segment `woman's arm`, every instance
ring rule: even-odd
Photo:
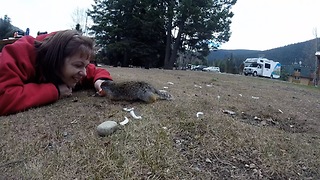
[[[0,115],[5,115],[15,113],[26,110],[30,108],[39,106],[47,104],[54,102],[59,99],[58,98],[58,92],[56,86],[50,83],[44,84],[27,83],[29,84],[27,84],[15,85],[7,87],[6,88],[1,90],[0,95]]]
[[[31,36],[23,37],[14,43],[9,45],[5,46],[0,54],[0,115],[5,115],[25,110],[34,107],[54,102],[59,99],[59,94],[57,89],[54,85],[50,83],[42,84],[38,84],[39,77],[36,77],[35,64],[35,51],[33,45],[34,40]]]
[[[89,64],[86,69],[87,71],[87,76],[82,79],[79,84],[83,87],[88,87],[92,88],[94,87],[98,92],[100,89],[100,85],[102,81],[99,80],[112,80],[112,78],[109,72],[105,69],[96,67],[94,64]]]

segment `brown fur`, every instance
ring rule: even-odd
[[[158,100],[158,99],[165,100],[171,100],[173,99],[172,95],[166,92],[160,91],[155,88],[150,84],[146,82],[140,81],[131,81],[121,82],[117,83],[112,81],[106,81],[101,84],[101,87],[106,94],[107,98],[111,100],[135,101],[143,101],[147,103],[152,103]]]

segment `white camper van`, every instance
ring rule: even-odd
[[[281,64],[272,60],[270,60],[266,58],[247,58],[244,62],[244,67],[243,72],[246,76],[249,75],[266,77],[273,78],[280,78]]]

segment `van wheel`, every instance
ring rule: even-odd
[[[257,72],[255,72],[254,71],[253,76],[257,76]]]

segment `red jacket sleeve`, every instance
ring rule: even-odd
[[[52,83],[43,84],[33,83],[37,80],[35,68],[35,63],[36,55],[34,45],[34,38],[30,36],[25,36],[12,44],[5,46],[0,54],[0,115],[5,115],[25,110],[29,108],[51,103],[59,99],[59,97],[57,88]]]

